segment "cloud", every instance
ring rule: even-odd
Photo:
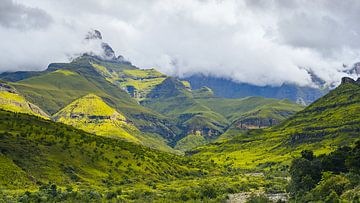
[[[47,27],[51,23],[52,19],[45,11],[38,8],[34,8],[15,3],[11,0],[2,0],[0,7],[0,25],[5,27],[23,30],[43,28]]]
[[[136,65],[142,68],[156,67],[163,72],[172,75],[185,76],[197,73],[202,73],[231,79],[235,81],[261,85],[279,85],[285,82],[311,86],[311,78],[306,69],[310,69],[320,77],[329,83],[339,81],[344,74],[341,70],[343,63],[350,65],[360,60],[360,24],[356,23],[360,16],[360,4],[358,0],[336,1],[328,1],[324,0],[314,1],[296,0],[292,1],[272,0],[244,0],[240,1],[230,0],[163,0],[145,1],[109,0],[99,1],[93,0],[61,1],[39,0],[21,0],[16,3],[6,0],[7,3],[23,10],[35,10],[46,15],[51,15],[47,24],[40,21],[32,20],[36,24],[26,23],[26,31],[18,26],[21,12],[10,12],[6,18],[1,17],[0,37],[8,40],[0,45],[0,50],[7,50],[5,54],[0,55],[0,70],[44,69],[49,62],[65,61],[68,57],[95,48],[83,42],[84,35],[91,29],[97,29],[101,31],[105,42],[109,43],[117,53],[122,55]]]

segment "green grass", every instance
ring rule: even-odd
[[[48,70],[41,74],[21,80],[11,84],[29,101],[37,105],[51,116],[72,102],[79,98],[89,94],[94,94],[100,97],[109,106],[126,117],[128,121],[132,123],[141,132],[135,133],[145,140],[150,142],[152,147],[171,150],[166,144],[170,138],[175,137],[174,134],[180,131],[175,127],[169,126],[173,122],[166,117],[142,106],[127,93],[118,86],[110,82],[97,71],[93,66],[95,63],[102,67],[106,66],[108,72],[120,71],[127,69],[137,69],[131,65],[106,62],[89,57],[81,57],[70,63],[56,64],[50,64]],[[162,145],[156,146],[158,144]]]
[[[49,116],[44,113],[40,108],[28,102],[25,98],[20,95],[16,93],[5,91],[0,91],[0,109],[21,113],[25,113],[38,116],[44,118],[49,118]]]
[[[232,129],[228,133],[227,138],[221,139],[217,143],[195,149],[192,153],[197,153],[193,156],[206,160],[211,159],[220,164],[230,165],[236,167],[247,168],[251,169],[265,167],[280,163],[283,165],[288,165],[293,157],[299,155],[301,151],[306,149],[314,151],[316,155],[329,153],[339,146],[351,144],[354,140],[358,138],[358,132],[360,129],[360,121],[358,116],[360,112],[360,85],[347,83],[341,85],[337,88],[281,124],[268,129],[248,131],[244,131]]]
[[[74,101],[54,115],[55,120],[66,124],[71,125],[79,129],[92,133],[103,136],[114,137],[120,138],[139,143],[141,141],[135,137],[131,134],[139,131],[136,127],[132,125],[127,123],[125,116],[118,112],[114,109],[109,106],[99,97],[93,94],[90,94]]]
[[[270,117],[277,120],[282,121],[289,117],[291,115],[303,109],[305,107],[293,103],[288,100],[281,100],[259,97],[248,97],[244,98],[238,99],[214,98],[201,98],[196,100],[214,111],[221,114],[232,122],[240,118],[252,116],[256,117],[265,118]]]
[[[127,201],[153,201],[158,202],[211,201],[216,202],[225,200],[227,194],[245,191],[253,191],[264,190],[265,186],[276,185],[283,188],[287,181],[268,180],[263,176],[252,176],[236,169],[218,167],[215,163],[201,161],[187,157],[170,154],[120,140],[93,135],[66,125],[24,114],[13,113],[0,110],[0,200],[15,201],[25,198],[36,198],[39,194],[42,201]],[[116,191],[115,195],[108,196]]]
[[[114,84],[123,89],[125,89],[131,85],[136,91],[136,95],[133,96],[138,100],[141,100],[145,98],[148,93],[157,85],[161,83],[166,77],[165,75],[159,72],[154,69],[139,69],[135,67],[121,68],[116,69],[112,68],[107,64],[104,66],[97,63],[91,63],[95,70],[104,77],[110,82]]]
[[[190,134],[185,137],[181,139],[177,142],[175,147],[174,148],[182,151],[186,151],[199,146],[204,145],[208,142],[204,138],[199,131],[197,131],[193,134]]]

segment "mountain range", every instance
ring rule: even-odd
[[[262,87],[246,84],[238,84],[228,80],[198,75],[186,78],[171,77],[152,69],[140,69],[114,52],[110,45],[104,42],[100,32],[95,30],[88,33],[85,39],[100,42],[102,53],[84,53],[67,63],[52,63],[43,71],[0,73],[0,201],[43,202],[218,202],[246,197],[251,202],[287,201],[302,202],[302,196],[315,201],[319,194],[324,195],[323,199],[354,201],[359,200],[360,182],[356,164],[359,157],[355,142],[359,140],[360,122],[358,115],[360,111],[360,81],[345,77],[337,88],[314,88],[285,84],[280,87]],[[327,162],[311,171],[316,158]],[[341,174],[328,165],[344,165]],[[294,191],[298,186],[310,185],[307,189]],[[339,175],[344,184],[339,186]]]

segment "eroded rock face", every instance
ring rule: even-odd
[[[92,40],[97,39],[102,40],[102,36],[100,31],[96,30],[90,30],[85,37],[86,40]]]
[[[116,56],[115,52],[109,44],[103,41],[103,38],[101,32],[98,30],[91,30],[86,34],[85,39],[86,41],[90,43],[90,42],[95,43],[99,43],[100,48],[104,51],[100,55],[92,52],[84,53],[84,55],[88,55],[96,57],[98,57],[104,60],[108,60],[116,62],[128,63],[131,64],[131,63],[125,60],[123,56],[119,55],[120,56]]]
[[[349,83],[354,83],[355,85],[356,81],[355,80],[349,77],[343,77],[341,81],[342,84]]]
[[[238,120],[236,123],[236,127],[242,129],[249,129],[260,128],[271,127],[271,126],[279,124],[279,121],[276,120],[271,118],[260,118],[262,119],[254,118],[250,118],[248,119]]]

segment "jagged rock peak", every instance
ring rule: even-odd
[[[88,43],[90,43],[94,42],[95,44],[99,43],[99,45],[102,51],[102,53],[95,53],[91,51],[82,54],[82,56],[90,56],[103,60],[105,60],[113,62],[122,63],[131,65],[131,63],[129,61],[125,60],[123,56],[122,55],[116,56],[115,52],[111,46],[107,43],[103,41],[103,38],[101,32],[98,30],[94,29],[92,30],[91,30],[86,34],[85,39]]]
[[[93,29],[95,30],[90,30],[87,34],[85,38],[87,40],[92,40],[97,39],[102,40],[102,36],[100,31]]]
[[[355,80],[349,77],[343,77],[341,81],[341,84],[350,83],[351,83],[355,84],[360,85],[360,78],[358,78],[355,82]]]

